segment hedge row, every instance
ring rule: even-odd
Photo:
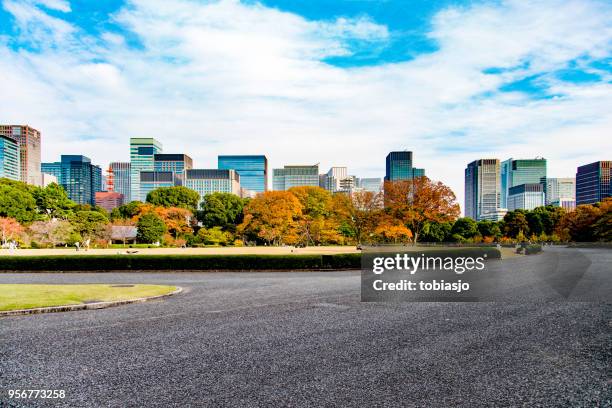
[[[316,255],[63,255],[41,256],[6,256],[0,257],[0,271],[123,271],[212,270],[240,271],[259,270],[320,270],[361,269],[361,253],[352,254]],[[444,250],[432,249],[414,252],[418,256],[423,253],[427,255],[475,257],[482,256],[486,253],[488,259],[498,259],[502,256],[496,248],[453,248]]]
[[[343,254],[341,255],[292,255],[288,256],[280,255],[69,255],[0,257],[0,271],[100,271],[145,270],[149,271],[162,270],[307,270],[338,269],[360,269],[360,254]]]

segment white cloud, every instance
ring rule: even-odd
[[[434,18],[429,36],[439,44],[439,50],[402,63],[344,69],[320,62],[326,57],[351,55],[355,42],[385,43],[390,35],[386,27],[366,17],[341,18],[331,21],[313,21],[261,5],[227,1],[205,3],[192,1],[133,0],[114,17],[115,23],[137,36],[143,47],[130,47],[120,32],[105,33],[95,40],[65,21],[48,15],[35,4],[4,0],[4,8],[14,15],[22,37],[37,44],[38,51],[14,50],[0,42],[0,78],[6,98],[0,99],[4,121],[26,122],[42,130],[44,138],[44,160],[56,160],[61,153],[83,153],[101,164],[128,158],[128,138],[134,136],[153,136],[161,140],[167,151],[191,153],[198,167],[215,167],[217,154],[265,153],[274,167],[295,163],[321,163],[323,172],[330,165],[348,164],[350,172],[362,176],[383,176],[385,155],[391,150],[413,149],[417,167],[425,167],[430,177],[448,182],[462,201],[464,164],[479,157],[548,157],[552,176],[571,176],[578,164],[599,159],[609,144],[612,99],[611,84],[602,82],[577,86],[546,78],[552,91],[564,97],[534,100],[523,94],[495,92],[502,83],[563,68],[573,59],[608,57],[612,38],[609,4],[580,1],[513,2],[446,9]],[[45,1],[45,7],[70,12],[68,3]],[[510,69],[496,76],[481,72],[490,67]]]

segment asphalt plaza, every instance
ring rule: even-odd
[[[483,303],[360,303],[360,272],[205,273],[1,274],[0,283],[142,283],[178,285],[186,289],[182,294],[167,299],[100,310],[0,318],[0,398],[6,403],[8,389],[65,389],[66,397],[61,400],[20,401],[21,406],[111,407],[258,406],[518,406],[605,406],[611,402],[612,305],[604,303],[550,301],[553,295],[517,277],[516,287],[542,295],[541,301]],[[507,260],[516,264],[517,271],[526,257]]]

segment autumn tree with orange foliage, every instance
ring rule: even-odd
[[[388,217],[381,218],[379,223],[375,230],[376,235],[382,237],[384,241],[390,242],[395,244],[402,243],[408,243],[413,237],[411,230],[404,225],[401,221]]]
[[[20,237],[24,230],[24,229],[19,223],[16,219],[9,217],[0,217],[0,234],[2,244],[6,244],[10,240],[16,240]]]
[[[374,234],[383,206],[383,197],[381,193],[376,193],[368,191],[355,192],[349,195],[345,194],[337,194],[333,196],[333,204],[334,212],[340,221],[348,226],[357,244],[361,244],[370,234]]]
[[[343,243],[343,238],[339,231],[339,220],[334,211],[334,198],[339,195],[334,196],[328,191],[320,187],[314,186],[291,187],[288,191],[296,196],[302,206],[302,216],[298,222],[300,238],[300,243],[304,245],[339,244]]]
[[[167,228],[168,232],[172,238],[176,239],[185,234],[190,234],[194,232],[192,226],[195,219],[192,212],[186,208],[172,207],[164,207],[156,206],[148,203],[144,203],[139,205],[136,211],[136,215],[132,218],[132,222],[137,222],[144,214],[153,213],[162,219]]]
[[[565,213],[559,222],[557,228],[557,232],[562,240],[584,242],[603,240],[608,242],[612,237],[612,198],[606,198],[601,202],[594,205],[587,204],[583,205],[578,205],[575,210]]]
[[[413,243],[417,244],[419,235],[428,223],[454,221],[460,214],[460,208],[456,201],[456,196],[449,187],[440,182],[434,182],[426,177],[419,177],[411,180],[391,181],[386,181],[384,187],[385,212],[392,217],[400,221],[409,228],[414,236]]]
[[[298,224],[302,217],[302,205],[295,195],[287,191],[268,191],[249,201],[244,208],[244,217],[243,221],[237,228],[237,232],[245,237],[245,241],[249,237],[255,237],[263,240],[272,245],[294,244],[299,242],[299,226]]]

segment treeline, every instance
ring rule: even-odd
[[[197,192],[184,187],[161,188],[150,192],[145,202],[132,202],[115,209],[109,214],[103,209],[87,205],[77,205],[69,199],[61,186],[54,184],[42,188],[0,178],[0,228],[2,244],[16,240],[21,246],[50,247],[88,241],[93,246],[106,247],[112,238],[121,241],[129,238],[136,226],[138,243],[173,246],[224,245],[345,245],[383,243],[452,242],[582,241],[612,241],[612,198],[596,205],[579,206],[575,211],[565,212],[562,208],[548,206],[529,211],[518,210],[508,213],[501,222],[483,221],[477,222],[468,218],[459,218],[460,211],[454,193],[445,185],[423,177],[410,181],[385,183],[385,193],[360,192],[352,194],[332,194],[318,187],[298,187],[285,191],[274,191],[263,193],[252,199],[243,199],[230,193],[216,193],[200,198]]]
[[[521,209],[509,212],[505,216],[503,220],[497,222],[491,221],[475,221],[470,218],[459,218],[455,222],[437,223],[430,223],[421,240],[425,242],[495,242],[508,243],[529,241],[534,242],[585,242],[612,241],[612,198],[607,198],[603,202],[592,205],[579,205],[574,211],[567,211],[562,208],[550,205],[538,207],[530,211]]]

